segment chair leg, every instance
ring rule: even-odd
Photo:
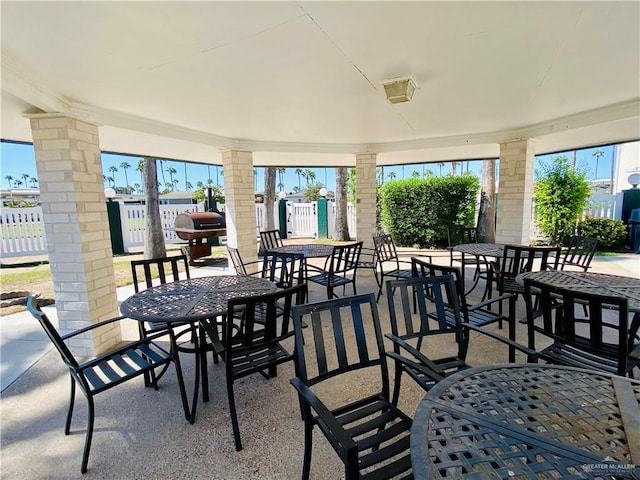
[[[176,371],[181,398],[183,405],[184,414],[186,419],[193,423],[191,420],[192,416],[190,412],[186,391],[185,385],[180,362],[175,341],[175,337],[171,334],[171,349],[173,356],[173,361]]]
[[[509,327],[509,339],[515,342],[516,338],[516,331],[515,333],[516,325],[516,307],[517,295],[509,299],[509,315],[508,319]],[[509,345],[509,363],[515,363],[515,347]]]
[[[199,351],[196,356],[196,362],[200,361],[200,365],[202,380],[202,392],[203,402],[208,402],[210,398],[209,396],[208,377],[207,354],[207,348],[206,333],[203,327],[199,325],[198,329],[199,341]],[[214,359],[216,356],[214,350]]]
[[[91,446],[94,424],[94,415],[95,417],[93,397],[89,394],[85,392],[88,402],[88,419],[85,443],[82,462],[81,467],[81,473],[83,474],[87,472],[87,467],[90,450]]]
[[[236,451],[242,450],[242,446],[241,442],[239,426],[237,416],[235,400],[234,392],[233,387],[233,382],[231,379],[227,379],[227,388],[229,408],[231,417],[233,433]]]
[[[69,434],[74,406],[76,382],[73,376],[70,374],[71,385],[69,405],[66,420],[64,433],[67,435]]]
[[[304,451],[303,467],[302,476],[302,480],[309,480],[310,475],[310,471],[312,452],[312,443],[313,423],[311,418],[305,419]]]

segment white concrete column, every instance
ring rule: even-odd
[[[377,153],[357,153],[356,158],[356,219],[357,239],[363,241],[364,248],[373,248],[373,236],[376,231],[376,165]]]
[[[248,263],[257,261],[257,231],[253,164],[252,153],[248,151],[226,150],[221,153],[224,176],[227,241],[229,245],[237,247],[244,262]],[[257,270],[256,264],[248,266],[254,268],[249,273]]]
[[[503,243],[528,245],[530,240],[530,233],[534,164],[534,148],[532,139],[527,139],[508,142],[501,144],[500,150],[499,188],[496,233],[496,242]]]
[[[75,330],[118,315],[118,310],[111,243],[107,214],[97,125],[60,114],[38,114],[30,116],[43,213],[43,218],[59,323],[61,331]],[[76,338],[68,342],[73,353],[82,356],[98,355],[122,341],[118,323]]]

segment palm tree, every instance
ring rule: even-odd
[[[166,179],[164,174],[165,172],[164,167],[163,169],[164,160],[159,160],[160,165],[160,169],[162,176],[162,183],[166,185]]]
[[[185,181],[185,186],[187,191],[191,191],[193,189],[193,185],[188,181]]]
[[[593,155],[596,159],[595,170],[594,175],[594,179],[597,179],[598,165],[599,159],[604,155],[604,151],[601,149],[597,149],[593,154]]]
[[[389,180],[393,180],[396,176],[395,172],[393,171],[389,171],[387,174],[387,178],[389,178]]]
[[[15,180],[14,185],[17,189],[18,188],[23,185],[23,184],[22,180]]]
[[[419,178],[420,176],[420,172],[416,170],[413,170],[411,174],[411,177],[414,178]]]
[[[303,173],[303,170],[300,168],[296,168],[294,172],[298,177],[298,191],[301,190],[301,177]]]
[[[454,177],[456,174],[456,170],[458,163],[459,162],[452,161],[451,163],[452,169],[452,173]]]
[[[137,183],[133,185],[134,190],[136,193],[141,194],[142,192],[142,190],[140,184]]]
[[[185,183],[185,190],[189,191],[191,189],[191,185],[188,180],[187,173],[187,162],[184,162]]]
[[[23,183],[25,186],[26,188],[28,185],[28,180],[30,176],[29,174],[23,173],[21,176],[22,180],[23,178]]]
[[[177,173],[177,170],[174,168],[170,166],[166,168],[166,172],[170,175],[170,182],[168,183],[171,187],[172,191],[175,191],[175,182],[173,176],[173,175]],[[165,184],[167,184],[166,181]]]
[[[140,178],[141,176],[140,185],[144,185],[144,159],[140,159],[138,162],[136,170],[140,172]]]
[[[111,177],[110,177],[113,183],[113,188],[115,188],[115,174],[118,170],[118,168],[112,165],[108,169],[108,171],[112,173]]]
[[[311,170],[307,169],[306,171],[305,169],[307,184],[313,183],[313,182],[316,178],[316,173]]]
[[[284,180],[283,182],[284,173],[286,172],[286,168],[284,167],[280,167],[276,169],[278,176],[279,184],[278,182],[278,187],[282,192],[284,189]]]
[[[37,188],[38,180],[37,178],[33,177],[32,176],[29,180],[32,186],[32,188]]]
[[[439,175],[441,178],[442,174],[442,168],[445,164],[444,162],[440,162],[438,163],[439,169]]]
[[[124,161],[120,163],[120,167],[123,169],[125,177],[125,186],[128,187],[129,187],[127,171],[131,166],[125,161]]]
[[[12,188],[12,184],[13,178],[11,175],[8,175],[4,177],[8,182],[9,188],[10,189]]]

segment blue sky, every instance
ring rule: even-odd
[[[35,158],[32,145],[3,142],[0,145],[0,159],[1,185],[6,189],[9,185],[5,177],[10,176],[23,182],[22,188],[33,185],[28,178],[38,177],[35,164]],[[163,161],[165,181],[170,181],[166,168],[175,168],[174,179],[178,179],[177,190],[185,190],[185,172],[188,181],[195,187],[198,181],[206,183],[208,178],[223,186],[223,177],[220,172],[221,167],[175,161]],[[588,179],[596,179],[596,158],[593,154],[600,149],[603,153],[597,163],[597,178],[604,179],[610,178],[611,163],[615,154],[612,145],[578,150],[576,156],[578,169],[586,170]],[[104,175],[113,176],[117,186],[126,186],[124,169],[119,166],[123,161],[131,165],[126,174],[130,185],[141,184],[140,173],[136,169],[140,157],[108,154],[102,154]],[[436,175],[446,175],[451,172],[451,165],[447,163],[441,167],[436,163],[427,164],[384,167],[385,180],[390,180],[389,173],[393,172],[395,179],[410,178],[413,171],[423,172],[427,167]],[[335,188],[334,168],[308,168],[316,174],[315,181],[323,183],[330,191]],[[294,166],[286,169],[283,182],[285,191],[290,193],[299,181]],[[480,176],[482,161],[461,161],[463,170],[472,172]],[[257,191],[264,190],[264,169],[258,167]],[[558,153],[536,157],[536,166],[542,161],[548,161],[558,156]],[[303,189],[307,180],[301,177],[300,181]],[[157,172],[161,183],[164,181],[160,172]],[[109,171],[110,166],[119,170],[115,172]],[[567,152],[563,154],[570,158],[571,154]],[[26,184],[23,175],[27,175]],[[306,166],[301,169],[307,170]]]

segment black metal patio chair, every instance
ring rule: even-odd
[[[399,398],[402,374],[406,373],[426,391],[447,376],[469,367],[466,361],[469,344],[469,331],[477,332],[506,344],[511,348],[526,352],[528,360],[535,360],[534,352],[521,345],[490,330],[465,321],[469,316],[465,317],[460,306],[460,290],[453,275],[434,276],[428,275],[406,279],[390,280],[386,282],[391,327],[392,333],[385,336],[393,342],[393,351],[386,354],[395,360],[395,371],[393,403],[397,404]],[[437,349],[442,352],[436,357],[432,351]],[[412,309],[412,303],[418,307]]]
[[[598,239],[580,236],[575,235],[571,239],[569,245],[559,262],[559,268],[562,270],[577,270],[587,271],[598,247],[599,242]]]
[[[363,243],[364,242],[360,241],[355,243],[333,246],[332,256],[328,258],[324,268],[319,273],[307,276],[307,281],[319,284],[325,287],[327,291],[327,298],[333,298],[338,296],[334,293],[334,289],[341,286],[344,294],[347,284],[352,284],[354,296],[357,292],[356,285],[357,268]]]
[[[299,394],[305,434],[302,479],[307,480],[310,475],[314,426],[318,427],[344,464],[346,480],[365,479],[412,478],[409,450],[411,419],[390,402],[388,370],[375,297],[371,294],[347,297],[294,307],[293,316],[296,346],[295,351],[296,378],[290,381]],[[354,395],[348,381],[339,379],[353,379],[354,374],[361,379],[371,379],[367,394]],[[339,393],[332,389],[330,398],[322,386],[327,384],[342,385],[346,388],[345,396],[352,399],[340,401]],[[308,348],[303,340],[303,321],[310,325],[305,332]]]
[[[640,312],[634,315],[633,320],[629,323],[628,299],[588,292],[582,292],[551,286],[545,283],[525,278],[524,283],[525,291],[524,295],[527,313],[528,347],[538,352],[539,358],[553,364],[573,366],[625,376],[634,377],[634,370],[640,366]]]
[[[69,372],[71,383],[70,399],[64,432],[67,436],[70,432],[74,404],[76,383],[87,399],[88,409],[88,417],[85,442],[81,466],[81,473],[86,474],[93,433],[95,416],[94,397],[100,393],[173,362],[175,367],[185,415],[189,417],[189,408],[181,369],[177,352],[169,351],[157,343],[158,338],[167,335],[174,336],[173,330],[149,334],[137,341],[127,343],[89,360],[79,361],[67,346],[65,342],[77,336],[108,325],[125,320],[135,321],[122,316],[99,322],[61,336],[46,315],[40,308],[34,296],[27,299],[27,309],[36,318],[59,353]],[[156,378],[152,376],[153,387],[157,389]],[[170,344],[174,345],[173,337]]]
[[[214,346],[215,350],[224,361],[228,400],[236,451],[242,450],[242,446],[234,390],[234,382],[251,374],[260,373],[264,378],[269,379],[277,376],[277,366],[293,359],[293,355],[281,342],[293,337],[293,331],[290,324],[292,306],[306,298],[307,287],[305,283],[293,287],[262,295],[229,300],[227,320],[220,335],[218,325],[208,320],[201,322]]]

